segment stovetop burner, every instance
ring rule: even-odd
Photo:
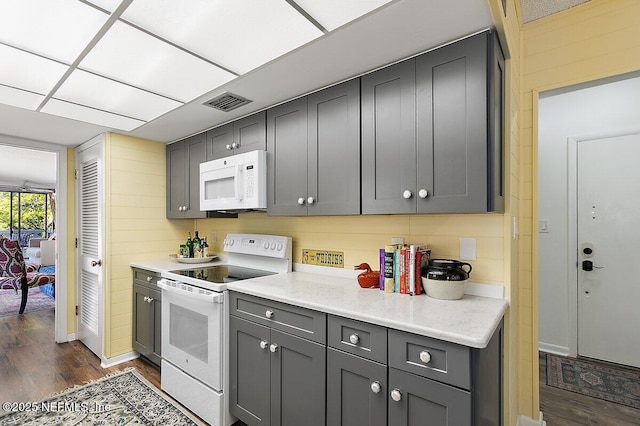
[[[231,265],[215,265],[203,268],[168,271],[174,274],[218,284],[266,276],[276,274],[273,272],[248,268]]]

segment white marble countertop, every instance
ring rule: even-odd
[[[509,306],[507,300],[467,295],[458,300],[436,300],[425,295],[415,296],[383,292],[378,289],[361,289],[356,280],[301,272],[287,273],[228,283],[228,289],[234,291],[307,308],[435,338],[476,348],[485,348]]]
[[[228,289],[239,292],[358,320],[456,343],[475,348],[485,348],[508,308],[508,301],[503,299],[475,296],[466,294],[460,300],[436,300],[425,295],[411,296],[403,294],[385,293],[377,289],[361,289],[356,279],[305,272],[292,272],[227,283]],[[171,270],[206,267],[224,261],[223,256],[208,263],[195,264],[179,263],[172,259],[132,262],[131,266],[160,273]]]

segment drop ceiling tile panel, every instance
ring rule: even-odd
[[[44,100],[44,96],[10,87],[0,85],[0,103],[34,111],[40,104]]]
[[[46,95],[51,90],[64,74],[67,70],[68,66],[16,49],[0,44],[0,83],[5,85]]]
[[[122,0],[88,0],[88,2],[97,6],[110,12],[113,12],[122,2]]]
[[[14,1],[3,1],[0,16],[0,41],[10,45],[70,64],[74,61],[107,20],[108,16],[92,7],[75,0],[16,0]]]
[[[160,0],[136,0],[123,12],[123,18],[237,73],[243,74],[268,62],[322,35],[320,31],[284,0],[190,0],[186,1]]]
[[[178,100],[182,102],[187,102],[233,79],[234,75],[201,59],[121,22],[116,22],[80,64],[80,68]]]
[[[335,29],[372,11],[390,2],[392,0],[324,0],[320,1],[314,0],[296,0],[296,3],[300,6],[315,19],[325,28],[330,31]]]
[[[41,111],[45,113],[89,123],[125,131],[130,131],[146,123],[145,122],[99,110],[55,99],[50,99]]]
[[[165,113],[182,105],[182,103],[130,86],[80,70],[75,70],[53,96],[54,98],[136,119],[144,121],[149,121]]]

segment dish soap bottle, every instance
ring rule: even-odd
[[[202,242],[198,234],[199,234],[197,230],[195,232],[195,236],[193,240],[193,257],[197,258],[201,258],[202,256]]]
[[[192,233],[188,232],[188,237],[186,242],[186,246],[188,251],[188,256],[189,258],[193,258],[194,256],[194,246],[193,241],[191,238],[191,234]]]

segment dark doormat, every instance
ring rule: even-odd
[[[546,367],[547,385],[635,408],[640,410],[640,370],[607,364],[582,358],[578,359],[558,356],[551,354],[547,354]]]

